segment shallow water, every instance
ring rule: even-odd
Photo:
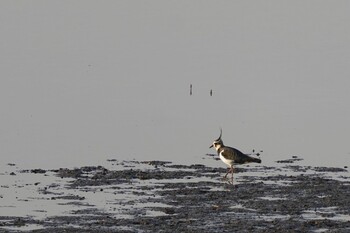
[[[0,129],[1,167],[10,162],[29,168],[53,168],[103,164],[108,158],[147,160],[167,160],[184,163],[201,163],[206,153],[214,153],[208,147],[219,134],[219,128],[223,127],[223,139],[225,143],[248,153],[255,149],[264,151],[262,158],[264,165],[270,165],[275,161],[297,155],[304,158],[307,165],[349,166],[350,150],[348,141],[350,137],[349,78],[349,16],[345,2],[340,1],[333,4],[317,3],[318,8],[315,12],[313,4],[289,3],[288,7],[281,3],[249,5],[243,1],[216,4],[208,2],[199,8],[193,3],[153,1],[149,4],[119,1],[115,3],[98,4],[91,2],[81,5],[46,3],[42,5],[19,3],[4,3],[0,10],[3,19],[0,24],[4,31],[3,39],[7,43],[1,44],[0,117]],[[16,33],[12,32],[14,27],[20,30]],[[190,96],[190,84],[194,86]]]

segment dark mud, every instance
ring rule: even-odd
[[[63,192],[51,191],[55,185],[37,189],[41,195],[50,195],[52,200],[62,199],[67,200],[66,205],[79,206],[79,210],[73,210],[66,216],[49,216],[39,221],[29,215],[25,217],[0,217],[0,231],[19,231],[26,225],[40,226],[31,232],[189,232],[320,232],[324,231],[335,232],[350,232],[350,180],[348,170],[341,168],[315,167],[307,166],[289,165],[300,159],[294,158],[277,167],[264,167],[264,166],[237,168],[233,184],[221,178],[227,169],[208,167],[199,164],[187,166],[174,164],[162,161],[132,162],[125,162],[123,169],[110,170],[101,166],[70,169],[61,169],[48,171],[41,169],[22,171],[42,175],[53,174],[63,180],[67,180],[65,188],[69,190],[81,190],[78,195],[68,195]],[[123,215],[89,203],[85,196],[97,193],[109,192],[112,190],[115,195],[134,195],[131,199],[125,202],[115,201],[114,206],[123,210]],[[119,162],[114,160],[109,162]]]

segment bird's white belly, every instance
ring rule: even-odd
[[[219,156],[222,161],[229,166],[233,165],[234,163],[234,161],[233,160],[229,160],[222,156],[220,152]]]

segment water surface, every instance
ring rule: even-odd
[[[0,46],[0,107],[0,142],[2,166],[12,162],[22,167],[43,167],[47,168],[101,164],[109,158],[147,160],[167,160],[184,163],[201,163],[206,153],[214,153],[207,148],[219,134],[219,128],[223,127],[223,140],[227,144],[248,153],[253,149],[265,150],[261,160],[266,164],[295,155],[303,157],[306,163],[314,165],[340,166],[349,165],[350,151],[348,141],[350,137],[349,46],[349,3],[345,1],[328,2],[324,1],[293,2],[285,3],[272,1],[249,3],[244,1],[195,3],[186,1],[163,1],[137,2],[123,1],[99,3],[85,0],[83,4],[64,2],[27,3],[21,2],[2,3],[0,8],[2,35]],[[189,93],[189,84],[193,84],[193,94]]]

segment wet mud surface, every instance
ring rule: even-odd
[[[85,167],[70,169],[45,170],[41,169],[19,171],[13,175],[28,174],[39,176],[54,176],[64,184],[63,188],[56,183],[42,185],[39,181],[32,183],[40,198],[48,202],[59,201],[59,205],[67,206],[69,210],[57,215],[45,215],[41,218],[34,217],[29,213],[23,216],[0,216],[0,232],[16,232],[26,230],[33,232],[350,232],[350,176],[347,168],[317,167],[296,165],[300,158],[294,158],[284,161],[276,161],[276,166],[241,166],[236,169],[233,182],[221,178],[226,172],[226,168],[207,167],[203,165],[180,165],[162,161],[153,161],[139,162],[135,161],[121,162],[114,160],[109,161],[112,165],[116,165],[116,169],[110,169],[100,166]],[[98,196],[101,200],[98,205],[93,202]]]

